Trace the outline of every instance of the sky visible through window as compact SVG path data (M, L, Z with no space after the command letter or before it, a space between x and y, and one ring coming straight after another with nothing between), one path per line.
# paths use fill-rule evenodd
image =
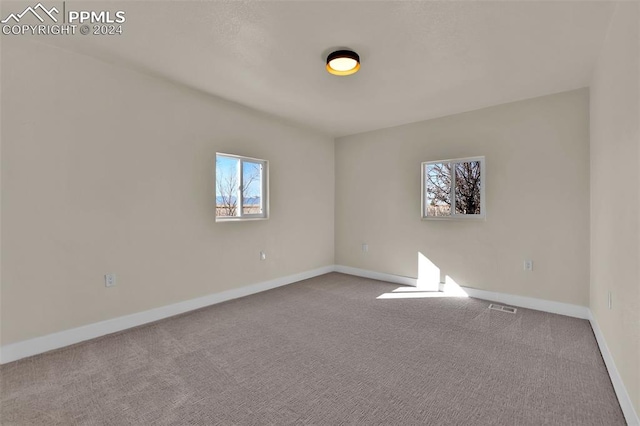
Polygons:
M453 161L427 163L423 164L424 170L423 176L424 180L424 196L423 215L427 217L448 217L452 215L452 204L455 204L455 215L481 215L481 195L482 191L481 174L482 165L480 160L464 161ZM452 186L455 190L452 195ZM452 202L455 195L455 203ZM455 178L455 182L451 181Z
M241 159L222 155L217 155L216 162L216 205L219 216L236 216L240 213L237 200L240 181L240 169ZM262 213L261 198L262 200L262 164L259 162L253 162L246 159L242 161L243 205L243 214L257 214Z

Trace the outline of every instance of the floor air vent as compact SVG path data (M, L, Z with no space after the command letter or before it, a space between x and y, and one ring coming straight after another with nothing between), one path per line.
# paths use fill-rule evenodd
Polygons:
M515 314L517 311L517 309L513 307L506 306L494 304L489 304L489 309L503 312Z

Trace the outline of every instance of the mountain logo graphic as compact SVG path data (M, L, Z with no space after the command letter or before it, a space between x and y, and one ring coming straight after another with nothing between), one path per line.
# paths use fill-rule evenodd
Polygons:
M39 2L36 6L30 6L26 8L23 12L18 14L12 13L3 20L0 23L5 24L12 20L16 21L14 23L19 23L22 18L29 13L35 16L39 21L43 23L44 19L40 14L48 16L53 22L58 22L56 17L52 13L58 14L59 12L57 8L53 7L49 10Z

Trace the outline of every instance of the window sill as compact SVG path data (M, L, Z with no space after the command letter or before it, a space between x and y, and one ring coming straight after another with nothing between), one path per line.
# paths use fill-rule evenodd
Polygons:
M216 223L233 222L237 222L256 221L262 221L270 219L267 217L239 217L237 218L216 218L215 221Z
M486 220L486 215L469 215L465 216L459 215L461 216L438 217L422 217L421 220L425 221L429 221L433 220L438 221L442 220L445 221L459 220L464 221L475 221Z

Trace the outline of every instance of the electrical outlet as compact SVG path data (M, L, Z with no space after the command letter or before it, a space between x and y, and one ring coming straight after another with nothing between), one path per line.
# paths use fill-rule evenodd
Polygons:
M264 251L260 251L260 260L262 261L266 260L266 253Z
M525 260L523 266L525 271L532 271L533 269L533 261L531 260Z
M107 274L104 276L105 280L105 287L111 287L116 286L116 275L114 274Z
M364 244L363 242L362 247L362 251L363 253L367 253L369 249L368 244Z

